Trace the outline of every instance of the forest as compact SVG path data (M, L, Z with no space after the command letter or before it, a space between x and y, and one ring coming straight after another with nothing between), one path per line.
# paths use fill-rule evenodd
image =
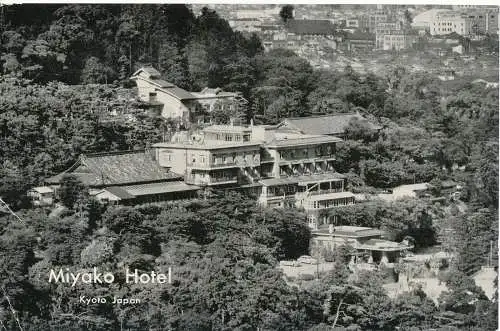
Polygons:
M385 76L357 74L350 66L341 71L318 70L292 52L279 49L265 53L258 37L233 31L226 20L208 7L196 14L186 5L16 5L4 7L0 49L0 135L0 196L25 222L21 222L7 213L0 214L0 329L14 330L331 330L334 323L337 330L497 330L497 295L489 301L470 276L484 264L490 241L498 242L498 90L464 82L448 86L429 73L415 73L402 66L388 69ZM348 177L349 189L354 192L371 192L416 182L433 182L437 192L441 180L453 180L465 186L459 202L405 201L390 203L372 201L333 211L343 224L375 227L389 230L398 239L411 234L419 248L431 246L440 226L452 227L454 234L444 244L459 257L444 278L449 290L443 293L436 304L418 289L392 299L386 294L377 275L365 272L353 279L345 265L346 254L338 253L335 270L300 288L290 286L276 267L277 261L307 254L311 234L301 210L260 209L251 197L225 192L179 204L140 205L133 207L103 206L82 194L61 213L53 215L49 209L32 209L25 192L45 179L70 167L82 153L144 148L165 138L166 134L179 128L177 123L150 115L148 106L136 100L129 76L144 64L155 66L169 82L194 92L209 86L242 93L249 103L240 116L265 124L278 124L284 117L357 111L384 128L376 135L367 134L361 123L351 123L346 140L339 146L335 169ZM162 271L172 265L174 283L163 287L118 282L101 286L49 284L44 276L52 269L88 270L95 265L104 270L121 270L126 265L136 269ZM83 306L78 303L78 295L141 298L144 304L124 306L99 305Z

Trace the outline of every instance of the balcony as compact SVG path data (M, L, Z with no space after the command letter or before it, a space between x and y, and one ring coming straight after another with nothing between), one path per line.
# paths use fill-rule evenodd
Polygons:
M243 167L253 167L258 166L261 164L259 162L254 160L250 161L239 159L241 160L225 161L218 161L214 163L195 163L189 162L188 161L187 166L193 169L201 169L205 170L216 169L230 168Z
M334 189L326 189L318 191L313 189L307 193L310 195L320 195L332 193L336 193L343 192L343 189L341 188L338 188Z
M281 158L279 162L281 166L281 164L291 164L306 163L310 163L327 161L331 161L335 160L335 155L331 154L328 155L316 156L291 157Z

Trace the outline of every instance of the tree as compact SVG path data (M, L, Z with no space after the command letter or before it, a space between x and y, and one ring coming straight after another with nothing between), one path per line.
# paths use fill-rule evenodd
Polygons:
M282 7L279 13L279 14L281 18L285 23L289 20L293 19L294 17L294 6L292 5L286 5Z
M66 207L70 209L74 208L76 203L82 199L86 194L86 188L76 176L69 174L63 176L60 183L60 187L58 191L59 198L62 204Z

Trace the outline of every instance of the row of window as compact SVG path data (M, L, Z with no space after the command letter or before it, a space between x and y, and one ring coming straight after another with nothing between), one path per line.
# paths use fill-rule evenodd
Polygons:
M354 199L352 198L342 198L344 199L340 199L321 201L314 201L312 207L315 209L329 208L332 207L343 206L354 203Z

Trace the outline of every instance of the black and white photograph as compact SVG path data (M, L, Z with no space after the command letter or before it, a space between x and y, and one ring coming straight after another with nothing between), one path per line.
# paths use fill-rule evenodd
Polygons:
M497 2L380 3L170 3L166 2L20 3L0 1L0 331L161 331L498 331L499 137L499 7Z

